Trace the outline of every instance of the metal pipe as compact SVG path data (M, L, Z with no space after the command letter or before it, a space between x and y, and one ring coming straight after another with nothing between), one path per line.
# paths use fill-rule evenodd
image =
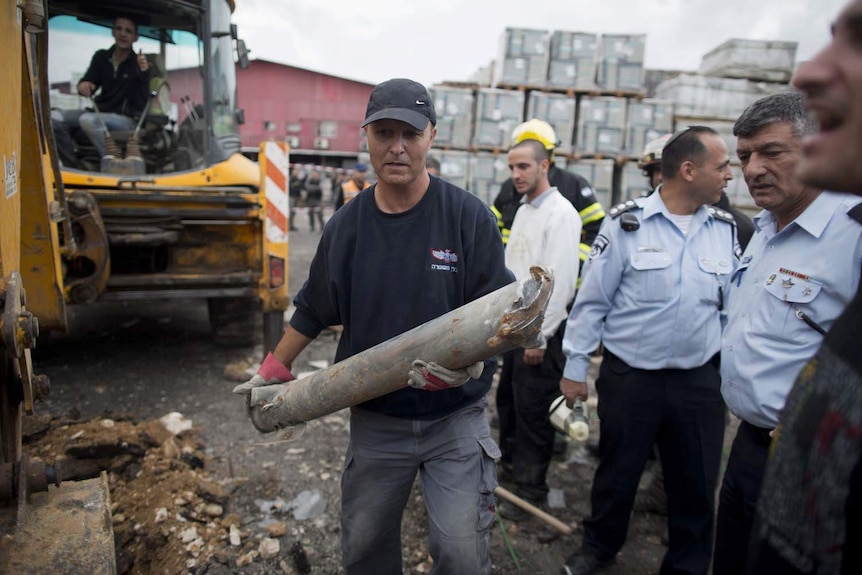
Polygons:
M548 270L534 265L530 278L512 283L470 303L305 378L284 384L254 388L249 399L249 414L255 427L265 433L291 427L406 387L407 375L413 360L432 361L452 369L463 368L518 347L537 347L541 342L541 326L553 286L553 276Z

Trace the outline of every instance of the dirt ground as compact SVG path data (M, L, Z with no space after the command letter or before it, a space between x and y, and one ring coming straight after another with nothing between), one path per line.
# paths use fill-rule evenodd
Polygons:
M34 351L35 370L51 377L51 396L37 407L38 417L29 419L27 453L60 461L61 470L81 472L97 467L109 470L119 572L138 574L211 574L340 573L339 477L347 442L349 418L346 410L311 422L300 440L289 443L257 433L245 417L242 401L230 391L260 357L260 348L223 348L211 342L205 302L181 302L100 304L74 311L72 334L51 334ZM519 524L500 519L492 532L493 573L559 574L563 561L580 545L580 519L589 512L589 493L596 462L582 447L572 446L553 461L548 477L557 507L550 512L576 530L564 537L535 518ZM661 541L664 517L634 512L627 542L615 563L601 571L607 574L656 574L665 549ZM415 487L402 523L404 573L428 573L432 566L427 551L427 520L420 490ZM320 233L309 232L306 216L300 215L290 241L290 285L292 294L303 284ZM295 364L295 372L311 371L333 359L338 336L325 333L308 347ZM157 420L175 411L191 423L191 429L172 434Z

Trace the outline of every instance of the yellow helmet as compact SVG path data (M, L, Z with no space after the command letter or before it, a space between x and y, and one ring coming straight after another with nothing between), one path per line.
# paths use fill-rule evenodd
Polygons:
M666 134L651 141L646 144L643 153L638 160L638 168L643 169L651 165L660 163L662 156L662 150L672 136L672 134Z
M512 147L526 140L535 140L541 143L547 150L552 151L557 147L558 143L555 131L551 125L539 119L533 118L517 126L512 133L511 143Z

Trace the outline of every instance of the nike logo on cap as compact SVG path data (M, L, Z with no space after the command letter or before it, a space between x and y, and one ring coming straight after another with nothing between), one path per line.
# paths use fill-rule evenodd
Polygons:
M419 105L425 105L425 102L420 100L416 100L416 104Z

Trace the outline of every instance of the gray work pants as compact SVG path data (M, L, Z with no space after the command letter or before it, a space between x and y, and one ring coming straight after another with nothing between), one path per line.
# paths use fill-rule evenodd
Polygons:
M342 480L342 544L343 564L347 575L400 575L402 571L401 517L418 471L429 520L429 551L433 559L432 575L483 575L491 572L489 531L495 520L495 498L493 491L497 484L494 460L500 457L499 449L491 437L485 409L486 399L482 400L438 420L413 420L390 417L358 408L351 409L350 438Z

